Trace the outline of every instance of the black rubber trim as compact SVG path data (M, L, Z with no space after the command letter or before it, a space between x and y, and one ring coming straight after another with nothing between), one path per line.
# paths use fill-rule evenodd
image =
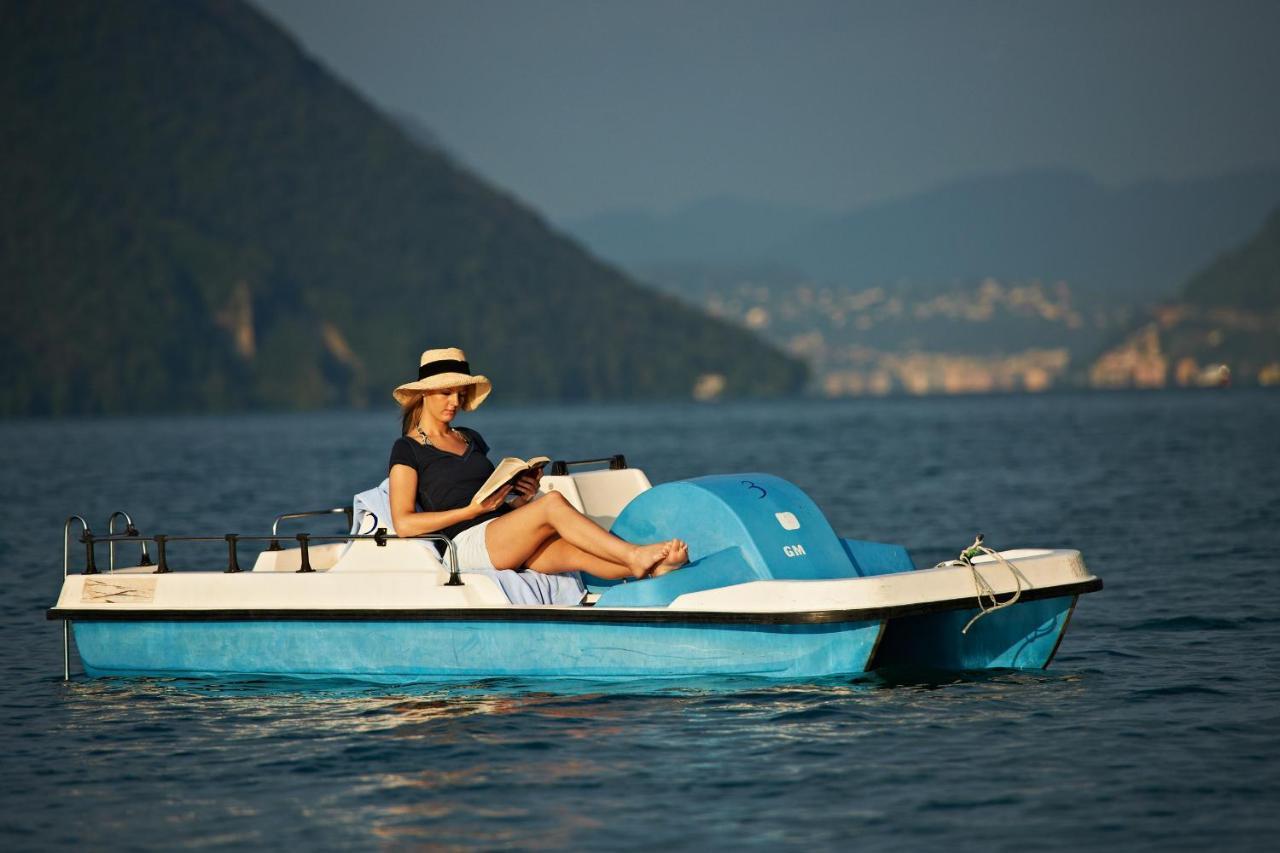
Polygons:
M803 625L870 621L977 607L974 596L959 599L886 607L821 611L763 613L745 612L682 611L595 606L574 608L520 607L405 609L226 609L192 610L127 609L52 608L47 611L47 618L92 622L121 621L227 622L274 621L405 622L467 621L496 622L575 622L625 624ZM1087 593L1103 589L1100 578L1023 591L1019 601L1029 601Z

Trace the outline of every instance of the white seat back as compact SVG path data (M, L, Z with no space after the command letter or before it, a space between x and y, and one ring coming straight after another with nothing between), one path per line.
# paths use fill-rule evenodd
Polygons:
M387 572L419 572L448 573L437 554L434 544L430 541L388 539L382 547L372 540L353 540L329 572L355 572L364 571Z
M388 539L383 547L369 539L310 546L309 559L314 570L335 572L372 571L380 572L421 571L447 573L434 543L429 540L406 540ZM354 496L352 534L373 534L377 528L385 528L388 534L395 534L389 504L389 480L385 479L378 486ZM264 551L258 558L253 571L297 571L301 563L300 549L291 548L279 551Z
M605 529L609 529L619 513L633 498L652 487L642 469L628 468L619 470L599 470L563 475L548 475L541 478L540 493L555 491L562 493L570 503Z

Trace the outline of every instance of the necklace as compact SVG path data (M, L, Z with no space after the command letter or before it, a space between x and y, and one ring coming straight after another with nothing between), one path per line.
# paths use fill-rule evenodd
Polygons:
M456 430L448 426L444 437L460 437L464 443L468 443L465 435ZM425 444L431 446L435 446L420 425L416 427L417 432Z

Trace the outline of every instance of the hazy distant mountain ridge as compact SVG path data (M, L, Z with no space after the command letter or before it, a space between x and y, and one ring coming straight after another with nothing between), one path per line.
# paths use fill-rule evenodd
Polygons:
M406 133L301 52L295 43L264 17L236 0L19 3L6 2L0 40L3 163L0 168L0 274L8 304L0 322L0 413L357 405L386 399L392 386L412 376L422 347L458 343L497 384L497 399L593 399L685 396L706 374L721 374L729 394L779 394L802 384L805 368L744 332L645 290L548 227L540 217Z
M771 265L789 268L833 287L868 287L905 283L944 291L959 282L985 279L1067 281L1080 294L1103 294L1116 302L1139 303L1168 298L1179 283L1209 262L1223 247L1243 239L1280 197L1280 167L1179 182L1147 182L1113 188L1068 170L1037 170L967 179L937 189L839 214L724 200L691 206L669 216L604 214L565 222L565 226L599 254L641 271L657 265ZM714 249L702 250L693 235L715 234Z
M639 217L630 236L623 221L601 216L570 226L591 245L631 264L637 276L711 313L757 332L813 366L816 387L827 394L954 393L1093 385L1108 387L1212 384L1228 361L1242 384L1265 381L1272 362L1269 320L1247 316L1245 308L1270 306L1277 293L1274 257L1264 236L1214 262L1224 247L1242 241L1280 198L1280 170L1263 170L1198 180L1111 188L1065 170L1045 170L974 179L841 215L800 215L793 209L723 201L684 209L669 217ZM715 251L703 250L688 235L716 231ZM1180 284L1189 280L1184 301L1177 305ZM1264 235L1279 227L1273 214Z
M900 202L873 207L817 229L782 249L789 260L810 259L804 268L824 277L868 276L885 282L900 279L939 283L978 276L1068 282L1078 292L1104 294L1135 303L1168 297L1173 287L1227 245L1246 235L1280 195L1280 170L1177 183L1143 183L1113 190L1073 172L1031 172L962 182Z
M664 215L638 209L620 209L563 221L563 226L600 256L625 266L634 271L647 269L655 265L676 263L721 264L740 267L751 264L768 264L771 249L781 241L796 238L831 214L803 207L719 197L702 200Z

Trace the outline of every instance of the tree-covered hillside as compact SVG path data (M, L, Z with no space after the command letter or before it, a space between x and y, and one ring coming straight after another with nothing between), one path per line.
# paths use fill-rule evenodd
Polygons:
M1098 358L1089 369L1092 384L1117 387L1163 387L1170 384L1197 386L1230 383L1248 385L1280 386L1280 207L1270 213L1260 230L1239 247L1226 252L1186 282L1177 302L1157 307L1149 318Z
M66 0L57 3L5 0L0 5L0 99L5 115L0 127L0 273L6 308L0 315L0 414L382 404L393 385L413 377L420 349L458 344L497 385L496 399L588 399L686 396L703 373L723 373L729 394L772 394L797 389L805 368L747 334L646 290L589 256L520 203L412 140L397 126L301 52L288 36L239 0Z
M1280 206L1272 211L1259 231L1243 245L1221 255L1208 267L1193 277L1183 289L1183 298L1186 302L1203 306L1226 306L1248 310L1275 310L1280 308Z

